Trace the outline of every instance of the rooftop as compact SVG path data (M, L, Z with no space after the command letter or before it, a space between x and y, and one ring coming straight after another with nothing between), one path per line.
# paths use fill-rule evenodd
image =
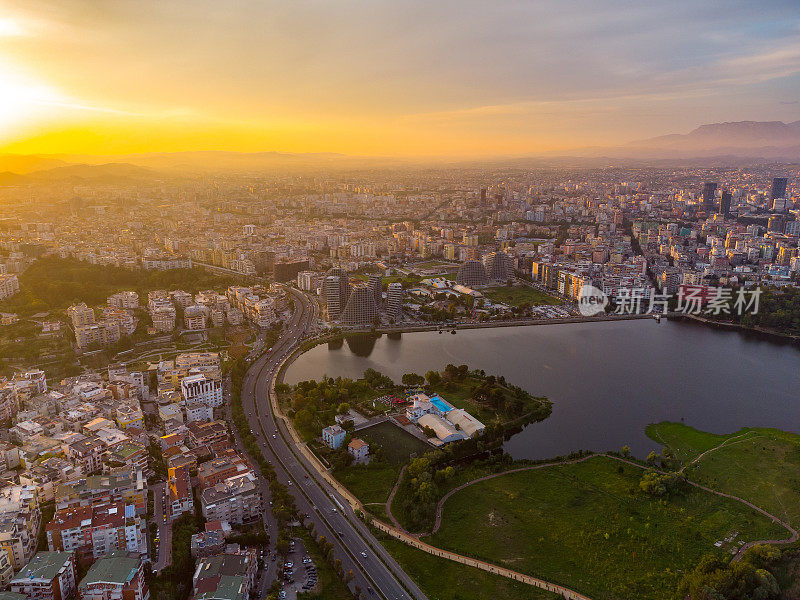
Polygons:
M78 587L82 589L91 584L100 583L106 583L122 585L133 579L137 574L140 564L139 557L132 553L122 552L114 552L109 555L96 561L91 567L84 578L81 581Z
M40 579L51 580L55 578L63 567L73 557L73 552L53 552L46 551L42 552L38 552L28 564L16 575L12 581L16 581L32 579Z

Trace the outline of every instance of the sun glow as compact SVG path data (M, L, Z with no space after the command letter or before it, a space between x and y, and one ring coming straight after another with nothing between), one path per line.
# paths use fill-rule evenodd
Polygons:
M47 113L53 106L62 105L65 101L65 97L55 89L18 73L7 65L0 63L0 136L7 137L19 129L26 127L30 122Z

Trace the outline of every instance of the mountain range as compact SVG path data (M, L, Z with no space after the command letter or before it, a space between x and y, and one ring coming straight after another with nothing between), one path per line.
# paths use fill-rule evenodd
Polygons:
M744 161L772 161L793 162L800 161L800 121L786 123L779 121L742 121L701 125L687 134L671 134L635 141L619 146L593 147L534 155L464 160L449 158L368 157L329 153L236 152L208 151L150 153L119 155L28 155L0 154L0 186L23 185L29 183L61 183L138 181L156 178L161 174L195 174L205 172L248 172L305 169L350 169L441 164L452 165L567 165L617 163L622 160L638 163L648 163L668 161L695 161L718 164L740 164Z

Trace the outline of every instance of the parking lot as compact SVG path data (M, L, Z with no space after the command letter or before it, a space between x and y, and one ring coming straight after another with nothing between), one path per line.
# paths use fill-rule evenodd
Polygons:
M292 542L292 549L283 566L283 585L279 596L281 600L296 600L297 594L313 590L317 583L317 576L316 567L307 553L302 540L295 538Z

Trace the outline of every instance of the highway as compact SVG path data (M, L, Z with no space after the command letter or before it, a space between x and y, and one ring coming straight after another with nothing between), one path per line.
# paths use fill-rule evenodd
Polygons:
M286 428L286 423L274 417L269 400L269 389L283 361L312 329L317 321L317 305L301 292L291 289L295 307L291 320L285 327L280 339L269 352L254 362L246 373L242 387L242 405L249 424L263 455L275 468L278 480L288 488L295 498L299 513L308 515L314 523L317 533L325 536L334 546L334 557L340 559L345 572L352 569L354 576L349 588L360 587L365 598L384 598L388 600L428 600L423 593L374 537L365 524L356 517L348 503L331 488L293 447L294 443Z

